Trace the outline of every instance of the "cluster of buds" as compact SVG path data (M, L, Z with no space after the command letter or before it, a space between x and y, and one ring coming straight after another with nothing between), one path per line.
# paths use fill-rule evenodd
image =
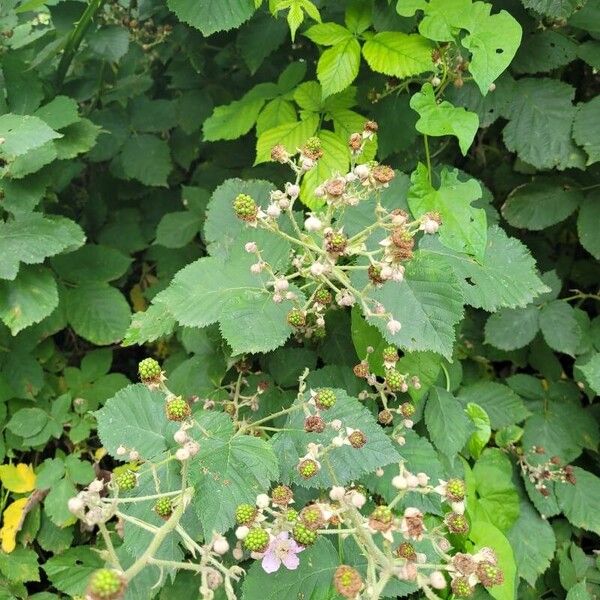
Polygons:
M439 213L428 213L414 220L402 208L389 210L381 204L380 191L389 186L395 175L392 168L373 161L355 164L367 141L374 136L378 128L375 122L367 121L362 131L352 134L349 141L353 159L349 172L334 174L315 189L314 195L322 200L323 208L306 215L302 229L292 211L300 194L302 178L324 154L318 138L311 138L293 154L279 144L271 152L272 160L290 166L296 180L289 181L280 189L271 192L267 206L263 207L249 195L240 192L232 201L233 212L249 226L263 229L286 239L292 246L293 255L290 268L281 273L266 260L262 248L254 241L247 242L244 249L256 257L250 268L253 274L266 274L261 283L277 304L288 300L293 306L287 316L287 321L298 337L320 339L325 335L325 310L335 307L350 307L357 303L365 316L384 320L389 336L395 336L402 329L400 320L370 295L372 291L388 282L402 282L405 276L405 264L412 259L416 235L437 232L441 224ZM373 204L373 222L354 235L348 234L340 220L347 207L354 206L362 202ZM366 285L357 283L360 270L367 274ZM374 234L382 241L372 249ZM299 291L299 287L308 292L306 299ZM279 224L285 214L288 222Z
M559 456L553 456L542 460L541 457L546 457L546 451L544 447L540 446L533 446L529 455L521 448L513 445L508 448L516 455L518 463L524 478L528 480L543 496L549 496L551 492L547 484L551 482L567 483L572 485L576 485L576 479L572 465L563 465ZM537 460L531 460L534 456Z
M337 398L334 390L327 388L322 388L315 390L310 390L309 397L305 405L305 413L304 428L306 432L319 434L329 429L333 431L334 435L328 446L312 442L308 444L306 455L299 459L297 470L302 479L309 479L317 475L321 468L320 458L336 448L340 448L344 446L349 446L355 449L362 449L367 443L367 436L359 429L347 426L339 419L327 420L327 411L337 404Z
M197 455L200 450L200 444L189 436L188 431L194 425L189 421L184 421L179 428L173 435L174 440L180 447L176 450L175 457L182 462L190 459Z
M89 484L87 488L79 492L76 496L69 499L67 505L70 512L78 518L90 529L101 523L104 523L113 517L115 508L113 503L105 501L105 485L102 480L96 479Z

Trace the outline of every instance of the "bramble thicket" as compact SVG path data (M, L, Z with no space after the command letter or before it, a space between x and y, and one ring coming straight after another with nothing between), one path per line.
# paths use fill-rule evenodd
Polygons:
M593 0L1 0L0 10L0 600L288 600L395 599L593 600L600 597L600 433L600 74L600 3Z

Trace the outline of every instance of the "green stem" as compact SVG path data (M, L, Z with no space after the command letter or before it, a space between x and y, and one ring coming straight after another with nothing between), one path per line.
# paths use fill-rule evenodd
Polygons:
M431 158L429 146L428 141L428 137L429 136L425 135L423 136L424 140L425 151L428 173L428 177L430 185L432 183L431 162Z
M445 376L446 382L446 391L450 392L450 378L449 373L446 367L443 363L440 363L441 368L443 371Z
M69 37L66 43L63 55L59 64L56 75L56 87L59 91L62 86L71 63L82 41L84 36L96 13L101 7L106 0L91 0Z

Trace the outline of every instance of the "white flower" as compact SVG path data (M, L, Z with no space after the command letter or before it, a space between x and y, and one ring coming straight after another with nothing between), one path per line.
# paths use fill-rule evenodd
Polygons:
M293 200L297 198L300 192L300 188L297 184L293 184L289 182L285 184L285 188L287 193L289 197Z
M176 431L173 437L174 437L174 441L179 444L184 444L188 439L186 432L180 429L180 430Z
M270 499L268 495L263 493L256 496L256 506L261 509L263 509L269 507L270 503Z
M329 497L330 497L332 501L340 501L344 498L345 494L345 488L341 486L333 486L330 491L329 493Z
M395 319L391 318L388 322L386 326L389 332L393 335L400 331L401 327L401 323Z
M257 251L257 244L254 242L247 242L244 247L246 252L249 253L256 253Z
M190 454L188 449L184 447L183 448L179 448L175 453L176 459L182 462L187 460L190 458Z
M267 207L266 214L270 217L276 219L281 215L281 207L276 203L272 203Z
M236 529L235 534L237 539L241 540L245 539L249 532L249 528L246 526L241 526Z
M229 545L225 537L218 535L213 543L213 549L217 554L222 555L226 554L229 549Z
M313 215L312 215L306 219L304 225L305 229L310 232L314 232L320 230L322 227L322 223L320 219Z
M289 286L289 281L285 278L280 278L275 280L274 285L275 290L279 291L283 291L287 290Z

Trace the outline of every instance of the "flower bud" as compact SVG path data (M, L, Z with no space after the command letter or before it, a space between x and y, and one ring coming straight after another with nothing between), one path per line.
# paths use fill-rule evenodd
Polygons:
M222 555L226 554L229 549L229 544L224 536L220 536L213 542L213 549L217 554Z
M363 507L366 502L366 498L362 493L354 491L351 497L351 502L353 506L359 509Z
M267 208L266 212L269 217L276 219L281 215L281 208L279 204L273 203L271 203Z
M73 514L77 514L81 512L84 508L85 504L83 500L78 497L73 497L68 500L68 510Z
M248 527L243 525L243 526L238 527L235 532L235 535L238 540L242 540L245 539L248 534L250 530Z
M88 490L93 493L98 493L102 491L104 487L104 482L98 479L94 479L90 484L89 483Z
M263 509L269 507L270 503L270 499L268 495L263 493L256 496L256 506L261 509Z
M314 232L320 230L322 227L322 221L313 215L312 215L306 219L304 225L305 229L310 232Z
M345 494L345 488L341 486L333 486L329 492L329 496L332 501L340 501L344 498Z
M190 458L190 454L188 449L184 447L178 449L175 454L177 460L182 461L182 462L187 460Z
M246 252L249 253L256 253L257 251L257 244L254 242L247 242L244 247Z
M129 460L131 461L135 461L139 460L140 456L139 452L135 450L131 450L129 454Z
M446 586L446 580L442 572L438 571L433 571L430 575L430 585L435 589L444 589Z
M393 487L399 490L402 490L407 489L408 485L407 481L405 477L401 475L398 475L393 478L391 483Z
M355 176L356 174L360 180L365 179L369 174L370 170L368 165L364 164L360 164L355 167L354 170Z
M174 441L179 444L184 444L188 439L187 433L184 431L180 429L180 430L176 431L173 437L174 437Z
M283 291L287 290L289 286L289 281L285 278L280 278L276 280L275 279L274 286L275 290L279 291Z
M300 188L297 184L293 184L288 182L285 186L286 192L291 199L294 200L297 198L300 192Z

